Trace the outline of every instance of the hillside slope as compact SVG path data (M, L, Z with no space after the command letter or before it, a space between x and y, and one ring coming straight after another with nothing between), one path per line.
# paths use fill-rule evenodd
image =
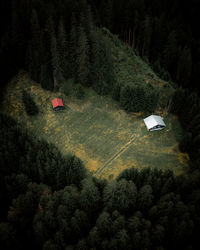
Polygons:
M139 169L146 167L157 167L164 170L171 169L177 174L183 173L187 167L188 155L179 152L178 145L178 141L182 135L182 131L176 116L169 115L164 108L170 96L173 92L173 88L167 83L158 78L148 65L135 55L128 47L124 45L114 36L106 30L102 30L112 47L112 51L114 58L114 63L118 82L123 86L131 86L141 84L151 84L153 88L159 89L160 97L158 108L155 112L164 118L167 128L150 134L146 129L142 119L148 114L141 113L126 113L118 103L108 96L101 96L97 94L90 88L84 88L86 95L84 99L78 100L73 93L73 87L71 81L67 81L64 85L68 85L69 95L67 96L61 91L56 93L45 90L41 88L40 84L31 80L26 72L21 71L17 76L12 79L8 85L3 102L2 110L8 113L33 132L36 137L42 137L56 145L63 154L70 152L81 158L88 169L97 176L111 179L116 177L123 170L133 166ZM39 109L39 114L35 117L30 117L26 115L25 110L21 101L21 91L24 89L29 92L35 101ZM51 101L54 97L62 97L65 106L65 110L61 112L55 112L52 110Z

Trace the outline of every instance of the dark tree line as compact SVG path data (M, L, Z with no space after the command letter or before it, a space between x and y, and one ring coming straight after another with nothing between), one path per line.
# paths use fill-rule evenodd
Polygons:
M171 171L162 172L161 170L146 168L140 171L134 168L122 172L115 181L109 182L88 175L81 161L73 155L62 156L55 146L44 141L35 139L23 129L11 118L7 115L1 113L0 118L1 125L0 138L0 200L1 204L0 211L0 245L1 249L79 249L193 249L199 245L200 213L199 204L200 200L199 191L200 176L199 171L195 171L187 178L183 176L175 177Z
M72 77L75 85L77 83L87 86L92 86L100 94L107 94L112 88L115 77L113 67L113 63L109 43L104 37L100 30L95 25L95 19L90 7L85 0L79 1L55 1L41 2L36 0L29 2L22 0L20 1L10 1L6 4L2 3L2 11L10 17L8 22L2 31L0 47L1 61L1 68L12 68L12 73L6 72L8 78L20 68L25 68L28 72L31 78L41 84L43 88L50 90L58 90L62 82ZM6 77L3 76L3 87L6 83Z
M191 167L192 171L195 170L199 171L200 155L200 99L197 94L188 90L186 90L182 88L178 88L175 92L169 106L169 111L174 114L177 114L179 118L181 124L184 131L184 135L179 145L181 151L188 153L192 161L191 163Z
M185 0L166 0L162 1L154 0L150 1L146 0L132 0L128 1L118 0L103 0L99 1L88 1L93 3L94 7L94 11L98 17L97 20L98 24L107 27L112 32L119 35L121 39L135 50L142 57L150 62L153 68L160 76L166 80L172 80L178 83L180 86L199 90L198 82L200 65L199 36L198 29L200 5L198 1L193 0L189 2Z
M129 1L115 0L88 1L84 0L75 1L69 0L63 0L58 2L54 0L46 1L41 2L37 0L29 1L22 0L18 1L7 1L1 0L1 15L0 53L1 57L0 66L2 70L2 82L1 86L5 85L6 81L17 72L20 67L28 69L34 79L43 83L42 85L51 89L57 85L57 82L70 76L69 71L75 72L80 81L85 82L89 71L88 67L93 59L93 55L95 48L91 48L94 37L91 33L92 23L99 26L105 26L120 37L123 41L127 43L141 56L149 61L155 70L165 79L169 80L171 79L183 87L199 89L197 84L200 64L198 24L199 18L198 12L200 7L198 1L165 0L161 2L156 0L149 1L145 0L133 0ZM70 66L73 60L75 60L73 67ZM99 47L102 47L101 43L98 38L99 43ZM77 61L80 67L76 68ZM72 51L75 45L77 49ZM103 53L108 50L105 47ZM105 75L107 70L104 67ZM88 62L84 64L84 59ZM107 47L106 43L102 46Z

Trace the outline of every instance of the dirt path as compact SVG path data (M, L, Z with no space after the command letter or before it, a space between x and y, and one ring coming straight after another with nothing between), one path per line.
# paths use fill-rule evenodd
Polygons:
M135 136L131 138L130 141L129 141L114 155L111 159L107 161L105 165L101 168L99 169L94 173L96 177L100 177L100 176L107 167L109 165L116 159L126 150L127 150L130 145L137 139L137 136Z

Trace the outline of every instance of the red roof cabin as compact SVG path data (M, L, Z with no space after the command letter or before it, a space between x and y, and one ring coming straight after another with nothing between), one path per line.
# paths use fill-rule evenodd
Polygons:
M52 103L54 111L61 110L63 110L64 104L63 106L63 102L61 98L54 98L52 101Z

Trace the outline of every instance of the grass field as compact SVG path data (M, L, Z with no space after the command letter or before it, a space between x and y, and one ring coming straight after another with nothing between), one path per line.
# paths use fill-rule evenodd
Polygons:
M144 114L138 113L128 114L123 110L111 98L99 96L92 90L88 89L86 98L82 100L78 100L70 96L66 96L62 93L54 93L42 89L40 85L30 80L26 74L22 74L22 76L14 78L8 85L3 102L2 109L8 113L22 124L32 131L35 136L44 138L48 141L56 144L60 151L64 154L71 152L82 159L85 165L95 176L110 179L115 178L122 170L133 166L139 169L149 166L152 167L157 167L164 170L169 169L173 170L176 175L183 173L187 168L188 157L187 154L180 153L178 149L178 142L182 132L176 117L168 114L163 110L158 110L167 125L166 129L160 131L148 132L143 122ZM38 116L30 118L25 113L24 108L21 102L21 89L27 90L33 97L40 111ZM65 107L65 111L57 112L52 111L51 100L55 97L62 97Z

